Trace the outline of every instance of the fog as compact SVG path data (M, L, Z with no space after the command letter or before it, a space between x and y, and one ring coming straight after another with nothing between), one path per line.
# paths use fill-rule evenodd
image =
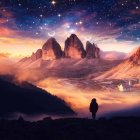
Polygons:
M120 116L124 116L127 110L127 115L134 116L140 115L138 113L140 109L139 107L140 103L140 96L139 92L127 92L111 91L103 90L105 91L100 90L96 91L97 90L92 90L92 86L90 90L85 87L84 87L80 89L76 84L72 84L68 79L52 78L47 78L49 79L46 79L37 83L38 86L42 88L47 90L55 95L64 99L78 114L78 116L83 117L90 117L91 115L89 111L89 105L92 98L96 98L99 105L98 117L106 117L113 116L113 114ZM135 109L136 107L136 111L134 111Z
M70 78L47 77L49 78L44 77L43 73L41 73L36 69L23 69L19 68L14 65L11 65L11 63L0 63L0 74L7 74L14 75L19 82L26 81L30 82L35 85L46 90L54 95L55 95L65 100L78 114L78 116L83 117L91 117L91 115L89 111L89 105L92 98L96 98L99 105L99 110L97 116L100 117L108 117L114 115L112 114L120 116L127 115L135 116L140 115L140 113L138 113L140 109L140 92L120 92L116 90L95 90L95 85L92 85L85 77L85 85L83 84L78 83L79 79L78 78L74 78L70 83ZM89 87L91 88L87 88L87 84Z

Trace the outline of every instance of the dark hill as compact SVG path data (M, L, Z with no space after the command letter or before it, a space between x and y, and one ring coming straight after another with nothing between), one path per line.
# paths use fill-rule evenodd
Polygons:
M59 115L57 114L66 115L74 114L74 112L64 101L57 97L52 95L44 90L41 89L29 83L25 82L24 82L21 84L16 84L12 82L11 81L12 78L0 76L0 115L5 115L18 112L21 113L34 115L32 114L54 114Z

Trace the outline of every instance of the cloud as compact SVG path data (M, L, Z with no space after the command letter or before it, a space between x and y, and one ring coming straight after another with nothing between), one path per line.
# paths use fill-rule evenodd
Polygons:
M3 58L9 58L10 54L8 53L0 53L0 59Z
M7 19L3 18L0 19L0 24L6 23L7 21Z
M10 55L12 54L6 53L0 53L0 74L12 74L13 72L12 68L13 70L12 65L12 64L15 62L11 60L13 59L10 59Z
M32 53L33 52L42 47L44 42L46 41L44 40L38 39L18 37L0 37L0 53L9 53L11 54L10 57L16 57L17 59L21 59L22 57L31 55Z
M10 27L15 26L16 28L16 26L13 13L10 11L5 7L1 7L0 10L0 37L2 37L13 36L17 34L17 33L18 32Z
M6 37L16 35L18 33L16 31L6 27L0 27L0 37Z
M13 13L10 11L5 7L0 7L0 16L3 18L12 18L13 17Z

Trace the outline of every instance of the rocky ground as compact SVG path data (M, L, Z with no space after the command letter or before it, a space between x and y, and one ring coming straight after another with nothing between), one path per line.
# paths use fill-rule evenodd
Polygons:
M3 140L45 140L43 139L52 140L103 140L105 139L110 140L139 140L140 138L140 133L139 135L140 129L140 118L132 117L123 118L119 117L117 117L108 120L104 118L98 119L100 120L94 121L89 119L73 118L61 119L51 120L51 118L36 122L28 122L21 119L12 121L4 120L0 120L0 139Z

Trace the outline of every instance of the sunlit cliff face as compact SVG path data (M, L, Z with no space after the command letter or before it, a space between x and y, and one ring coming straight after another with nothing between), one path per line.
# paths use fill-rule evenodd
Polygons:
M98 117L100 116L104 116L104 114L118 111L123 110L130 109L139 105L140 99L139 94L137 93L123 93L118 91L114 92L108 91L92 90L92 86L91 89L91 90L84 89L84 87L81 89L76 86L76 85L69 83L69 80L63 79L50 78L39 82L36 84L40 87L47 90L57 96L63 98L66 102L70 104L72 108L78 112L78 115L84 117L88 117L90 116L89 109L89 105L92 98L96 98L99 105ZM131 115L135 115L137 114L133 114Z

